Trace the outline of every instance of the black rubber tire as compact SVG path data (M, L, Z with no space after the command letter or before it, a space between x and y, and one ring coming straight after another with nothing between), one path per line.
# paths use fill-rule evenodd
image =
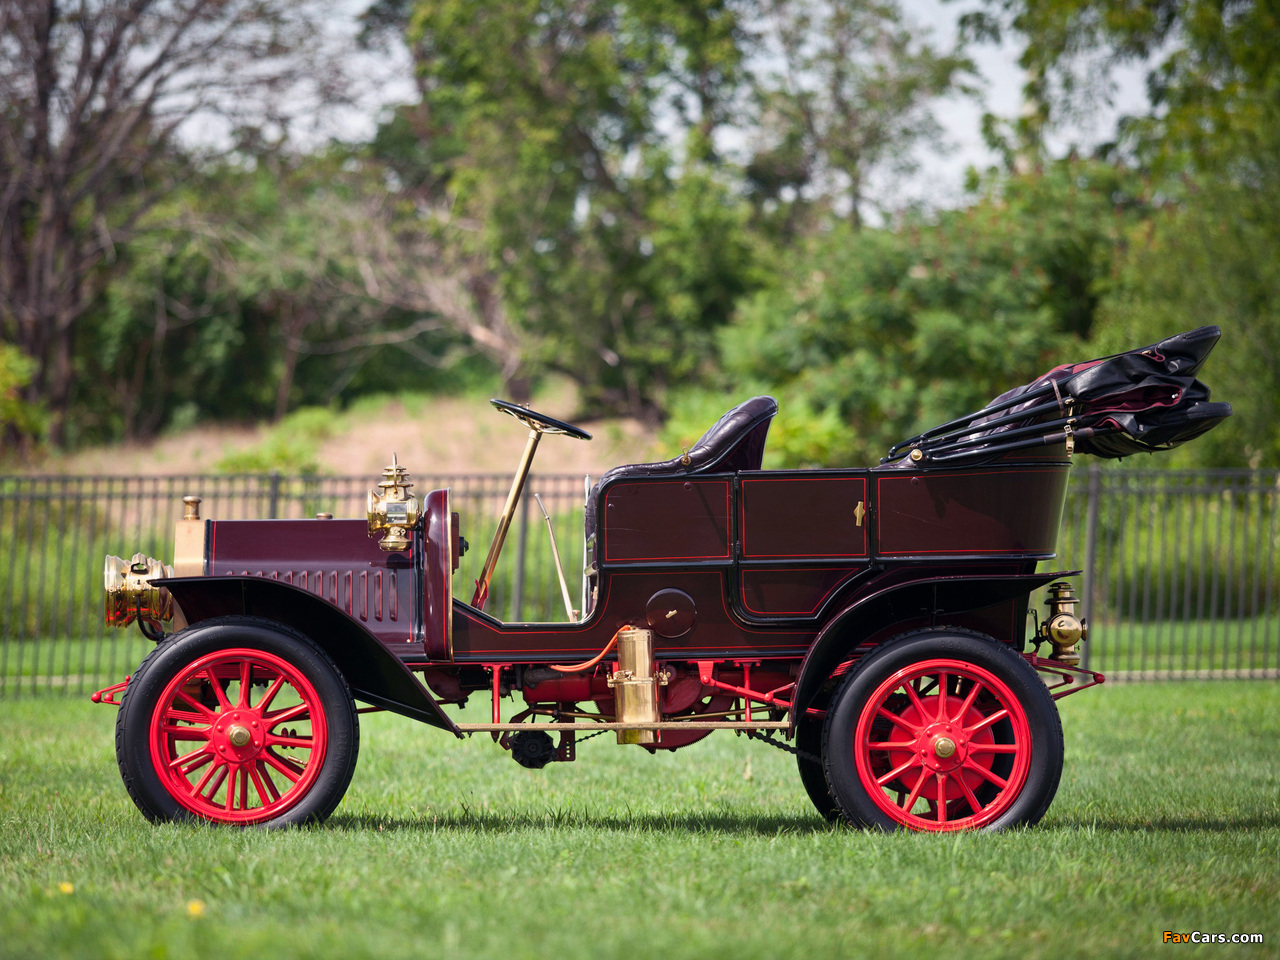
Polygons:
M796 729L796 747L800 752L796 757L800 778L808 796L817 811L829 822L839 822L842 818L840 808L830 793L823 762L823 719L806 717L801 720ZM805 757L806 753L819 758L815 760Z
M319 774L303 797L278 817L253 826L276 828L323 822L339 804L352 778L359 753L359 726L354 701L344 678L327 654L302 634L284 625L261 618L235 616L205 620L164 640L147 656L128 682L117 716L115 745L119 770L130 797L141 812L152 822L199 820L203 818L185 808L163 785L152 763L149 741L150 720L167 685L188 665L204 655L231 648L256 649L279 656L304 675L321 699L327 730L325 757Z
M979 828L990 832L1038 823L1052 802L1061 777L1064 752L1062 727L1055 703L1034 668L1008 646L988 636L961 628L943 627L915 631L890 640L863 659L843 681L828 712L824 732L824 761L828 786L846 821L855 826L893 831L905 829L874 802L860 778L854 757L854 734L859 718L873 693L896 672L920 662L939 658L964 661L986 669L1002 681L1024 709L1031 735L1030 767L1020 792L998 818Z

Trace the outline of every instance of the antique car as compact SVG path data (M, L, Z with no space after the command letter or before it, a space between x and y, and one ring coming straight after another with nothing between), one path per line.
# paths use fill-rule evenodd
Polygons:
M1053 557L1073 454L1115 457L1175 446L1231 414L1195 377L1219 332L1203 327L1132 352L1057 368L981 410L904 441L870 469L761 470L766 437L778 404L763 395L736 405L680 457L610 469L586 493L582 610L574 610L563 573L564 621L504 623L485 611L491 579L539 442L548 434L588 441L585 430L510 402L491 402L528 429L527 443L470 602L454 597L453 577L466 544L446 488L415 496L407 470L393 456L360 519L226 520L200 518L198 496L186 496L171 567L143 555L106 561L106 620L117 627L137 622L156 647L127 680L94 694L95 701L117 705L116 746L120 772L132 800L151 821L197 818L227 824L278 826L322 820L336 808L352 778L359 746L357 701L429 724L459 738L485 732L528 769L574 760L577 737L603 731L649 752L684 748L721 729L734 731L794 753L803 787L823 817L865 827L943 831L1034 824L1046 813L1059 783L1065 747L1055 699L1104 681L1078 664L1086 628L1066 572L1037 570ZM443 708L475 696L489 701L485 722L460 722ZM1047 614L1028 627L1032 590L1048 587Z

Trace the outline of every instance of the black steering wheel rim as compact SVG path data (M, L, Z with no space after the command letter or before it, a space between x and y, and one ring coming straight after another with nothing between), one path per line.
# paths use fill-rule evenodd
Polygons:
M499 410L517 419L532 429L541 433L565 435L580 440L591 440L593 435L573 425L511 402L491 398L490 403Z

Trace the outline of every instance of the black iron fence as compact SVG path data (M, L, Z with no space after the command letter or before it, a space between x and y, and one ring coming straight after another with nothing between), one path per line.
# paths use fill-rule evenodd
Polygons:
M1129 677L1275 677L1280 674L1280 576L1275 567L1280 474L1236 471L1168 472L1094 466L1076 471L1072 478L1055 569L1079 569L1093 635L1084 648L1089 667ZM183 495L200 495L202 516L221 518L304 518L326 511L337 517L363 517L369 477L296 477L275 474L234 476L102 477L0 477L0 699L54 691L84 693L131 671L151 647L137 630L107 630L102 624L102 561L107 553L127 557L136 552L171 560L173 521L181 515ZM580 606L584 485L582 476L533 476L528 483L492 585L488 609L503 620L563 620L565 613L544 518L531 494L538 494L552 520L574 607ZM448 486L472 547L454 581L457 595L468 600L511 481L506 475L415 476L418 491Z
M1280 473L1248 471L1154 471L1092 465L1073 474L1058 544L1062 566L1083 570L1081 589L1092 624L1092 637L1084 646L1087 666L1135 678L1180 677L1280 677L1280 571L1276 570L1277 508L1280 503Z

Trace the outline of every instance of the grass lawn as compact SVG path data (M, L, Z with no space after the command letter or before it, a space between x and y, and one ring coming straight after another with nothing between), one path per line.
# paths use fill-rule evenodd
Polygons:
M597 738L581 746L578 763L522 770L485 736L461 742L387 713L363 716L363 753L348 797L324 828L279 833L146 823L127 798L114 767L111 709L53 697L0 702L0 957L146 957L525 958L722 958L919 957L1280 956L1280 685L1265 681L1108 686L1063 700L1068 760L1058 797L1041 827L998 835L881 835L829 828L807 805L790 756L723 732L676 754L655 756ZM1163 931L1265 934L1262 945L1164 946Z

